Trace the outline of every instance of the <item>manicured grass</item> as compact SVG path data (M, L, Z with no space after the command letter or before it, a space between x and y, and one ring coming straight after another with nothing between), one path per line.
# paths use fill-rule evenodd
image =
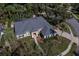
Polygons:
M57 55L66 49L70 41L65 38L57 36L58 37L52 37L44 40L44 43L40 44L40 46L45 50L43 51L47 54L46 55L52 56L56 55L55 56ZM26 55L35 56L33 55L38 56L40 56L41 55L42 57L42 53L41 52L36 45L31 37L26 37L28 38L25 38L18 40L17 41L19 45L18 49L14 51L15 53L14 52L15 56L17 52L18 55Z
M41 44L41 45L45 52L48 56L55 56L59 54L66 49L70 41L65 38L58 36L56 37L52 37L45 40L43 44Z
M75 56L74 53L77 47L76 44L73 44L73 45L70 51L66 56Z

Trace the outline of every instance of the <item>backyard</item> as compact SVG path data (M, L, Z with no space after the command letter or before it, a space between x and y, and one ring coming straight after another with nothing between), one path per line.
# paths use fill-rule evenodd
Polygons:
M0 51L0 55L5 55L3 56L8 55L13 55L11 56L15 55L19 55L24 56L22 55L31 56L42 56L43 55L41 51L39 50L34 41L31 37L26 37L22 39L17 40L14 33L13 29L9 28L6 28L4 32L5 32L5 33L2 39L1 40L0 46L3 46L4 47L2 51L1 53ZM59 54L65 50L70 42L68 39L62 37L57 35L58 36L48 38L43 41L45 42L40 44L40 45L44 51L47 56L55 56ZM73 45L72 49L69 54L68 52L68 55L74 55L73 51L75 51L76 47L75 49L76 45ZM6 47L5 41L6 43L7 41L10 46Z
M54 55L55 56L59 54L66 49L70 41L65 38L58 36L54 37L52 37L45 40L43 44L41 44L41 46L44 50L47 55L50 56ZM77 46L73 44L73 47L71 48L73 48L70 53L70 55L73 55L73 50L74 52L76 48L74 47Z
M7 38L5 38L7 42L8 41L9 44L10 44L10 47L7 48L7 47L3 48L2 52L0 53L0 55L12 55L13 56L13 55L21 55L22 56L22 55L26 55L26 56L42 56L43 54L41 52L38 48L35 43L34 40L31 37L26 37L27 38L19 39L19 40L15 40L14 38L12 39L11 31L10 33L8 33L8 35L6 35L7 36ZM55 56L61 53L62 51L64 51L67 47L70 41L65 38L59 36L55 36L55 37L48 38L44 40L44 43L42 43L40 45L42 48L43 49L47 56L52 56L52 55ZM73 51L75 51L76 48L75 47L74 45L73 48L68 55L73 55ZM9 51L9 48L11 49L11 51ZM8 35L10 35L9 37ZM2 44L5 45L5 44ZM5 40L4 40L5 41ZM5 42L4 42L5 43Z
M76 44L73 44L71 49L70 52L65 56L74 56L76 54L74 54L77 47Z

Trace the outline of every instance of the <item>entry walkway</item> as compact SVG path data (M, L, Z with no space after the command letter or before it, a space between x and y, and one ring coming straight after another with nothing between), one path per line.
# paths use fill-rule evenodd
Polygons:
M36 44L44 56L45 55L46 55L43 50L42 47L41 48L38 42L36 37L34 37L35 44Z

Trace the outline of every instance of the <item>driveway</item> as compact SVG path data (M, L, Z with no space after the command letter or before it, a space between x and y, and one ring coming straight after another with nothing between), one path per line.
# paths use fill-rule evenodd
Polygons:
M71 49L74 41L74 38L73 33L70 27L70 26L65 23L65 26L66 24L70 31L71 36L70 34L71 37L71 41L68 46L66 50L65 50L57 56L61 56L59 55L63 56L70 52Z
M46 55L42 48L38 42L36 37L34 37L35 44L36 44L39 49L42 53L44 55Z
M70 24L74 29L78 37L79 37L79 25L78 21L74 18L70 18L72 19L68 19L66 22Z
M76 34L78 37L78 46L79 44L79 22L74 18L70 18L72 19L68 19L66 22L70 24L74 29Z
M66 32L62 32L61 30L57 29L58 30L54 30L56 31L58 35L66 38L70 40L72 40L72 36L71 38L72 35ZM78 45L79 45L78 40L79 40L78 37L73 36L73 42L77 44Z

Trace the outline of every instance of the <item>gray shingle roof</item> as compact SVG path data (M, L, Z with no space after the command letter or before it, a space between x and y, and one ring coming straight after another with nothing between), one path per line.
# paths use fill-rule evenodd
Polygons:
M16 35L25 34L23 33L36 31L40 28L43 28L43 31L42 31L44 35L46 35L50 34L49 28L50 30L51 26L44 18L40 16L41 17L30 18L22 21L16 22L15 23L15 31Z
M68 22L74 29L78 37L79 35L79 22L74 18L70 18L72 19L69 19L65 22Z
M4 25L0 24L0 32L4 31L3 30L3 26Z

